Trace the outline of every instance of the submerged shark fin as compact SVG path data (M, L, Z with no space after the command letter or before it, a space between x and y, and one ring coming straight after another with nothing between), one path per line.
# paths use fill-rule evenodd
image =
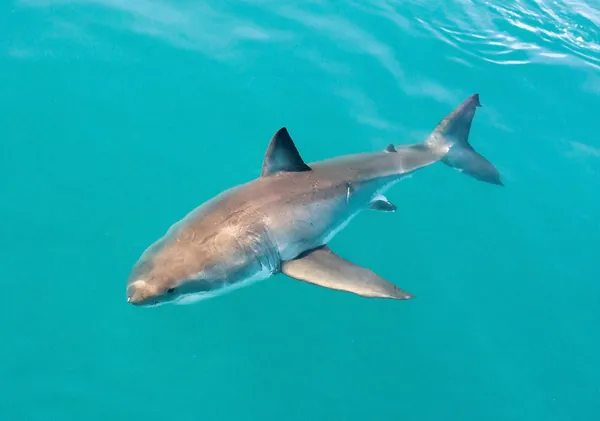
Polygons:
M394 145L393 144L389 144L385 149L385 152L397 152L397 151Z
M485 158L474 150L469 142L469 135L476 108L481 106L478 93L470 96L440 122L424 143L434 150L447 150L441 161L447 165L476 179L496 185L504 185L496 168Z
M369 207L372 210L386 212L395 212L398 208L393 204L383 195L379 195L372 200Z
M310 171L311 169L303 160L286 128L284 127L276 132L272 138L264 158L263 163L261 176L265 177L278 172L295 172Z
M283 262L281 272L292 278L331 289L353 293L364 297L375 298L410 299L412 295L399 289L393 284L387 281L368 269L359 266L339 257L326 246L315 249L293 260Z

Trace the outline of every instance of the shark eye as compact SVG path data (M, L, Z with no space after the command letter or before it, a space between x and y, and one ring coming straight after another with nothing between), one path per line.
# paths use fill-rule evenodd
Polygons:
M165 291L169 294L170 294L174 293L175 289L176 288L170 288Z

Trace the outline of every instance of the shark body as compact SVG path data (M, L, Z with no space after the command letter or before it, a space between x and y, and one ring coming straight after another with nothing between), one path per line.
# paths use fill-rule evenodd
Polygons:
M264 159L261 177L227 190L196 208L173 226L143 253L130 274L126 291L128 303L140 306L151 306L168 303L184 304L211 297L282 273L292 278L324 287L369 297L408 299L413 296L369 270L339 257L327 245L356 215L365 210L392 212L397 208L385 198L384 193L394 184L415 171L440 161L479 180L498 185L503 185L498 172L492 164L472 148L468 140L471 124L477 107L481 106L478 94L473 94L442 120L424 142L410 145L389 145L385 150L344 156L308 164L304 162L286 128L279 129L272 138Z

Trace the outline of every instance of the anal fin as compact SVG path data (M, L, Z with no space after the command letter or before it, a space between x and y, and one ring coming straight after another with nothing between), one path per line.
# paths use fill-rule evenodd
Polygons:
M382 278L370 270L343 259L334 253L327 245L309 252L296 259L288 261L282 263L281 272L292 278L327 288L356 294L365 297L374 298L411 299L412 295L400 289L390 282Z

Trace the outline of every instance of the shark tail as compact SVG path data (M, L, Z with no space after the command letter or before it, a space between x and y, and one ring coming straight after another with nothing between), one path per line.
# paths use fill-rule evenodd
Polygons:
M478 180L497 185L504 186L499 173L492 163L473 149L468 140L472 121L477 107L481 107L479 94L473 94L463 102L440 122L424 143L430 149L436 153L442 155L441 161L445 164Z

